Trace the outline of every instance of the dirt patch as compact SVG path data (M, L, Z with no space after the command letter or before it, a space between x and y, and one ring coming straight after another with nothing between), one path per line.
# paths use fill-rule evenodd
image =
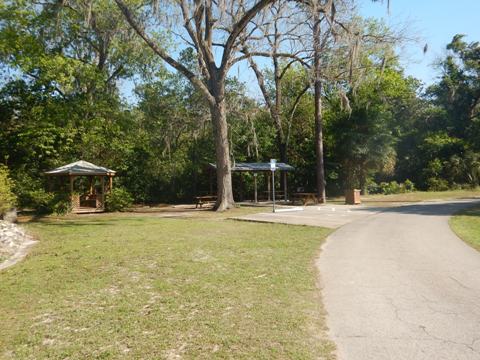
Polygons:
M29 247L36 243L26 232L15 224L4 221L0 221L0 270L4 269L15 264L26 256Z

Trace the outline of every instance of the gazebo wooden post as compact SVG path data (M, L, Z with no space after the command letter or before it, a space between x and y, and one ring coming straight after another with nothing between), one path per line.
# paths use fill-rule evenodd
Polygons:
M284 171L284 177L283 175L284 185L284 199L286 203L288 200L288 189L287 178L288 172L286 171Z
M75 176L73 175L68 175L70 184L70 199L72 207L73 210L77 209L80 205L80 201L78 197L78 200L77 198L74 194L74 184Z
M255 172L253 173L254 179L254 202L257 203L258 203L258 199L257 182L257 173Z
M100 176L101 186L102 191L101 198L100 206L102 207L106 206L104 205L105 201L105 187L104 176Z
M113 188L113 178L110 174L109 176L109 192L111 192Z
M73 196L74 184L74 176L70 175L69 174L70 186L70 192L71 196Z
M89 179L89 195L92 195L93 193L93 183L94 177L90 176Z

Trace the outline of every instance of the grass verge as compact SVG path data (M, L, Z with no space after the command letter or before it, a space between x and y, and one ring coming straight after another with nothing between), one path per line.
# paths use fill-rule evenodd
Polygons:
M217 219L169 219L144 216L126 217L90 216L76 219L49 219L27 224L28 230L41 239L24 261L0 273L0 358L99 359L138 358L186 358L285 359L332 358L333 345L326 338L322 311L317 288L314 261L322 242L328 234L328 230L319 228L238 222Z
M479 251L480 251L480 207L475 207L473 208L467 209L460 212L454 216L450 220L450 225L454 232L463 240Z

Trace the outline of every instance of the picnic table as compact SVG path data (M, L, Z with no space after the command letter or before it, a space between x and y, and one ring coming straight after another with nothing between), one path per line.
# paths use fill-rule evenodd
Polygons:
M284 191L280 190L276 190L275 193L275 199L277 200L284 199L285 195ZM272 191L265 191L263 192L265 196L264 199L269 200L269 202L272 198Z
M318 204L318 200L317 195L316 193L312 193L300 192L298 193L294 193L292 194L292 198L293 202L297 201L301 201L304 206L308 204L309 203Z
M204 196L199 196L195 197L196 205L195 209L199 207L202 208L204 204L215 203L217 199L217 196L211 195L208 195Z

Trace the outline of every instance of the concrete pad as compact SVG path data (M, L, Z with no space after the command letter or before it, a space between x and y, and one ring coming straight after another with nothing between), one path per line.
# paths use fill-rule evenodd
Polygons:
M249 215L233 218L237 220L259 222L266 222L287 224L294 225L302 225L323 227L330 228L336 228L356 220L375 214L384 209L364 206L360 205L320 205L316 206L298 207L289 209L285 208L278 209L276 213L268 212Z

